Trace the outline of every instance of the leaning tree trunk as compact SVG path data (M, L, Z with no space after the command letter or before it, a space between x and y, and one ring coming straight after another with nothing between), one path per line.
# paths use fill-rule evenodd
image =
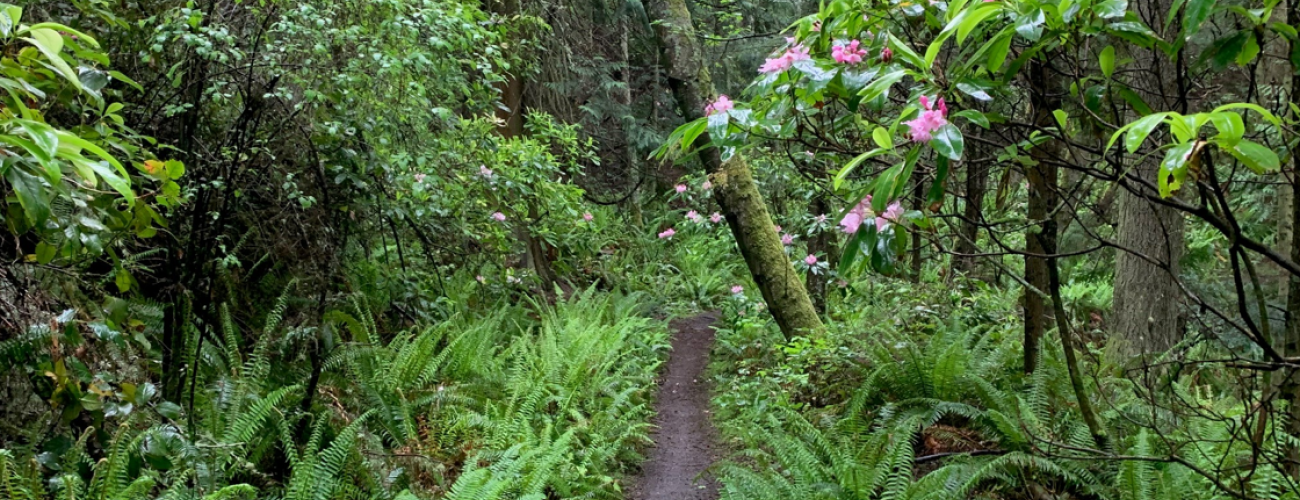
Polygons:
M739 153L723 163L717 148L707 147L699 153L705 167L715 178L714 196L727 220L751 274L780 329L787 338L802 333L821 330L823 325L802 282L785 253L765 204L746 161ZM691 120L701 117L707 98L714 96L715 92L696 39L690 14L684 0L653 0L646 3L648 13L659 22L654 24L669 85L684 118ZM706 133L698 139L704 145L709 141Z

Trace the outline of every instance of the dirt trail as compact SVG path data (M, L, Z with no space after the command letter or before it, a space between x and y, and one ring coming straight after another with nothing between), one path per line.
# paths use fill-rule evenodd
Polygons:
M715 312L672 321L670 325L673 331L672 349L661 384L657 402L657 416L654 422L658 428L653 437L655 443L649 451L641 476L634 481L627 497L631 500L712 500L718 498L717 485L713 480L702 473L715 461L718 449L714 441L715 433L708 414L710 394L705 372L714 335L711 325L718 317Z

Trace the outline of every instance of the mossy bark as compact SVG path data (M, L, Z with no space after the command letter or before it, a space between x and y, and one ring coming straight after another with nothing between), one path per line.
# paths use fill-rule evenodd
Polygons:
M801 279L785 253L763 199L753 180L751 170L744 159L737 155L721 164L720 170L714 174L715 184L715 197L722 209L752 276L778 325L786 336L820 330L822 324Z
M706 170L714 174L714 196L722 209L752 276L779 327L787 338L798 334L821 330L823 326L804 285L785 252L764 201L754 181L748 163L738 154L723 162L717 148L707 147L699 151L700 159ZM716 94L696 38L690 13L684 0L650 0L645 3L649 14L655 21L655 30L660 42L661 58L670 87L684 119L693 120L702 116L706 101ZM709 144L706 132L698 140L697 146Z

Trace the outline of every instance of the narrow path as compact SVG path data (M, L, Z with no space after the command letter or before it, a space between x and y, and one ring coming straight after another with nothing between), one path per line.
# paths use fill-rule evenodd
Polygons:
M655 423L658 429L640 477L634 482L627 498L631 500L712 500L718 498L716 482L702 474L715 461L717 449L709 413L709 386L704 376L714 335L711 325L717 318L716 313L706 313L697 316L675 320L669 324L673 331L672 349L659 391Z

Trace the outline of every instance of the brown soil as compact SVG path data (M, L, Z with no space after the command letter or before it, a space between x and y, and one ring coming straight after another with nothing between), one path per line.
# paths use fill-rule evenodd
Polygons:
M717 457L718 449L714 441L715 433L708 414L710 396L709 386L704 376L714 335L711 325L717 318L716 313L707 313L676 320L669 323L673 331L672 349L661 384L657 402L656 433L641 474L633 483L627 498L631 500L712 500L718 498L717 485L705 472Z

